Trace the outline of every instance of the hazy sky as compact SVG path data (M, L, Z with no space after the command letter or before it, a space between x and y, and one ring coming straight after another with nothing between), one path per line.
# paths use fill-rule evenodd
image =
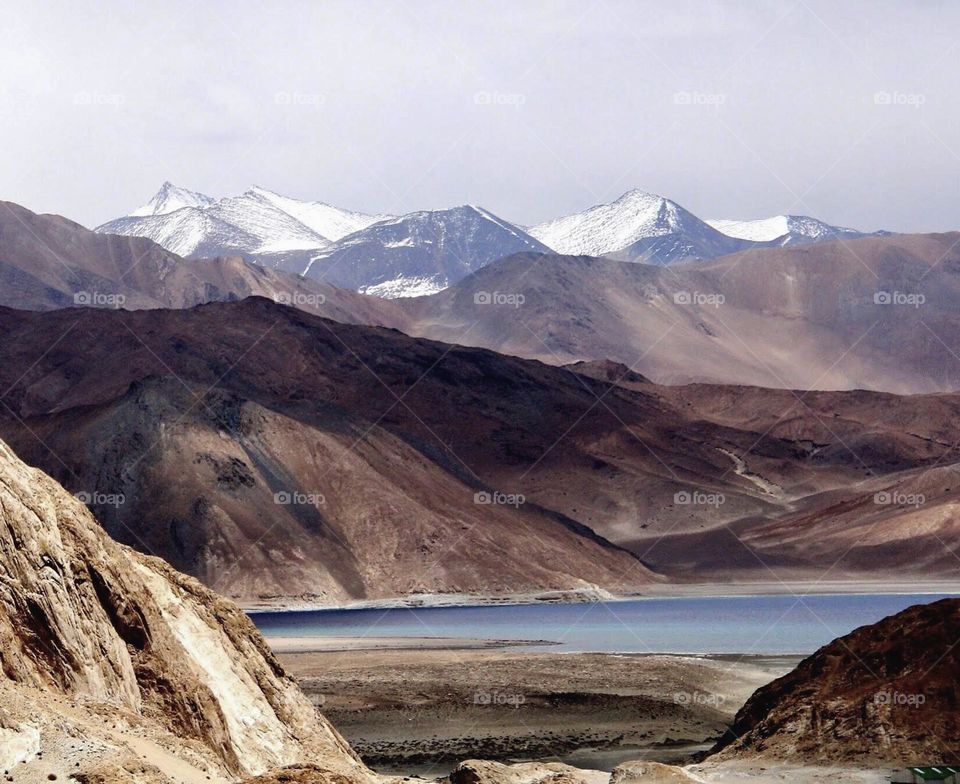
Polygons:
M251 184L363 211L400 212L476 202L515 222L531 223L614 198L631 187L667 195L702 217L750 218L785 212L803 213L862 229L933 230L960 228L960 3L925 0L842 2L691 2L407 0L393 1L85 3L1 0L0 5L0 196L39 211L59 212L90 226L128 212L148 199L164 179L217 196L240 193Z

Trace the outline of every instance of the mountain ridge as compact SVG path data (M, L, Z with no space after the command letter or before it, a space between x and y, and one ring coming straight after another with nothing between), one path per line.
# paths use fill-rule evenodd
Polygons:
M194 257L239 254L250 261L313 277L321 267L332 282L387 298L418 296L442 290L476 268L513 252L536 250L561 254L601 256L624 261L666 265L682 261L706 260L749 249L840 238L851 239L865 234L802 216L779 216L758 221L704 221L670 199L633 189L613 201L527 227L503 219L488 210L470 205L408 213L401 216L363 214L317 202L294 199L255 185L239 196L218 200L166 183L149 203L130 214L97 226L98 232L148 236L181 256ZM452 250L435 233L411 230L404 235L396 226L411 226L431 219L437 226L445 215L450 223L446 233L465 231L458 218L473 209L504 231L504 237L491 245L490 231L474 241L467 237Z

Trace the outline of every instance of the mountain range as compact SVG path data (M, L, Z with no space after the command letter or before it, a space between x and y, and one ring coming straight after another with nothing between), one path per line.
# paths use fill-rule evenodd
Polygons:
M604 359L621 363L659 383L745 383L768 387L806 389L874 389L904 394L951 391L960 387L960 364L950 351L950 337L958 328L960 253L956 235L894 235L749 250L711 261L666 267L532 252L516 254L488 264L434 295L392 300L360 294L317 279L285 273L233 257L184 259L143 238L97 234L59 216L37 215L14 204L0 202L0 305L40 310L86 304L129 308L188 307L201 303L261 296L342 322L393 327L411 335L484 348L559 365ZM404 236L413 225L402 219L370 227ZM478 210L467 208L470 228L495 221ZM337 269L343 275L355 267L342 258ZM339 260L330 258L317 264L332 270Z
M706 262L660 267L589 257L526 254L501 259L434 296L398 301L408 318L400 328L412 335L476 346L556 364L605 358L619 362L660 383L716 382L799 389L874 389L903 393L948 392L960 388L960 367L953 338L960 332L960 233L920 235L898 235L750 250Z
M805 580L832 558L840 575L876 576L878 568L925 576L953 568L940 542L954 541L955 465L949 458L958 405L953 393L902 397L854 388L917 392L948 392L960 385L960 365L948 350L959 302L957 235L900 235L751 250L700 264L665 266L528 252L489 263L438 294L390 301L232 258L187 261L143 238L98 234L57 216L36 215L6 202L0 210L0 277L4 302L42 312L1 310L0 382L5 386L0 432L20 454L92 502L103 524L121 541L159 555L231 596L249 603L330 602L435 592L633 591L664 580L766 578L760 563ZM921 493L924 505L876 504L877 495L912 497ZM698 493L726 499L714 507L675 502ZM97 504L100 495L125 497L122 505ZM478 503L477 499L522 498L524 503ZM544 554L534 570L522 553ZM462 541L464 550L448 553L449 541ZM663 387L662 381L711 382ZM277 504L286 494L305 503Z
M606 257L624 261L666 265L680 261L709 259L747 249L865 236L860 232L833 226L805 216L782 216L756 221L703 221L673 201L637 190L629 191L615 201L527 228L503 219L483 208L470 205L398 216L374 215L352 212L318 202L305 202L255 186L239 196L217 199L166 183L149 202L128 214L97 227L97 232L149 237L167 249L185 257L239 255L251 261L388 298L417 296L442 290L485 265L513 253L529 251Z
M257 295L283 302L345 322L397 325L404 317L392 303L250 263L237 256L187 260L145 238L95 233L61 216L39 215L13 203L0 201L0 305L36 310L82 306L140 308L183 308L211 301L232 300Z
M726 240L675 205L628 193L618 206L524 231L475 206L382 219L330 241L317 230L330 213L262 191L219 201L170 186L130 219L217 221L261 250L257 264L236 254L186 259L143 237L92 232L68 220L0 202L0 306L0 367L0 762L37 782L71 768L78 782L235 780L262 773L256 784L369 784L375 777L287 676L246 617L211 588L254 608L485 596L496 601L593 599L688 590L687 583L740 586L909 581L915 589L957 579L960 535L959 361L952 347L960 305L960 234L857 236L791 220L743 229L739 250L693 264L649 264L657 254L706 254ZM934 756L955 733L957 601L915 608L833 642L751 697L714 751L718 761L884 764L920 753ZM463 764L450 780L514 783L510 769ZM602 235L629 244L601 256L554 254L554 245L600 254ZM616 219L630 212L646 221L638 234ZM662 780L694 780L661 766ZM298 253L303 275L282 270ZM896 695L916 698L907 717Z
M918 580L954 574L957 564L944 544L959 539L952 510L960 494L952 453L960 401L955 394L905 398L878 393L824 392L808 395L749 387L659 386L613 363L585 363L566 368L406 336L394 330L334 322L256 297L180 310L61 310L39 313L1 309L0 384L7 391L0 417L0 434L20 454L87 499L111 535L148 553L157 554L227 595L251 604L330 602L438 592L503 594L585 590L630 593L656 582L713 579L811 579L831 563L835 577L877 578L892 571ZM922 494L923 505L896 501Z

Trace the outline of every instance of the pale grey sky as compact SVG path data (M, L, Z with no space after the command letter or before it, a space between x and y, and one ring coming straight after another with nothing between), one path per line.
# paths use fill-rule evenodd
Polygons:
M0 197L95 225L144 203L165 179L216 196L239 193L251 184L363 211L398 212L476 202L515 222L531 223L614 198L633 187L667 195L702 217L751 218L786 212L804 213L856 228L929 231L960 228L960 81L957 77L960 4L933 0L653 2L611 0L395 1L86 3L2 0L0 11Z

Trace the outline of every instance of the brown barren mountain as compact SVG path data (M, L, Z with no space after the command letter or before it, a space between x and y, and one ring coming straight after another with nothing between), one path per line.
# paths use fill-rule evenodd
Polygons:
M0 443L0 766L22 782L73 778L79 781L224 781L306 761L356 781L373 780L349 747L288 678L253 625L238 608L158 559L146 557L110 540L85 507L44 474L23 464L4 443Z
M874 237L785 248L751 250L707 262L658 267L582 257L516 255L493 263L439 294L400 302L410 315L404 330L413 335L477 346L560 365L579 360L613 359L662 384L700 381L801 389L874 389L902 393L953 391L960 388L960 366L956 343L960 323L960 233Z
M862 627L828 644L799 664L791 673L759 689L739 711L729 732L713 749L723 758L761 756L774 759L802 761L806 764L832 762L903 765L922 761L929 764L957 762L960 733L960 694L956 677L960 669L960 599L945 599L934 603L917 605L868 627Z
M179 311L1 311L6 395L0 425L26 457L47 467L74 492L85 493L108 530L120 540L162 556L222 591L247 600L299 597L332 601L434 591L505 592L646 584L652 577L639 561L574 520L520 499L509 485L491 484L491 464L529 466L589 404L590 395L571 374L534 363L412 339L394 331L338 324L259 299ZM591 458L571 443L562 450L589 464ZM609 416L605 427L621 427Z
M902 579L948 579L957 572L954 457L959 399L949 394L907 398L875 392L811 393L714 386L662 387L611 363L592 363L571 369L413 338L392 330L339 324L259 299L173 311L63 311L44 313L1 310L0 431L18 451L87 499L112 535L145 551L157 553L221 591L250 602L337 601L434 592L510 593L599 587L622 593L644 588L658 572L685 581L888 577L892 569ZM900 498L922 492L927 496L919 507ZM890 503L878 502L876 493L898 491Z

